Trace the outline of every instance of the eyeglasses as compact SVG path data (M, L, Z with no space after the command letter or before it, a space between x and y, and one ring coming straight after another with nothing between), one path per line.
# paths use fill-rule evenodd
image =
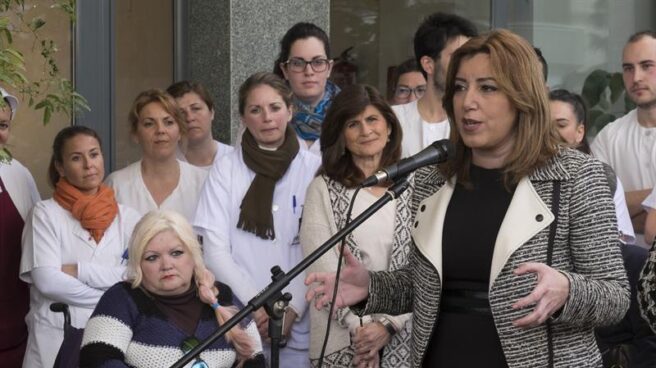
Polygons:
M331 60L323 58L318 58L307 61L301 58L291 58L284 63L290 71L298 73L304 72L308 63L313 71L318 73L323 72L327 70L331 62Z
M414 88L410 88L406 86L398 86L395 91L395 96L402 98L406 98L410 97L411 93L414 93L415 95L418 99L422 97L425 93L426 89L426 85L420 85Z
M186 354L194 348L199 345L199 341L195 336L190 336L183 340L181 344L180 349ZM191 368L209 368L208 364L197 355L195 362L191 366Z

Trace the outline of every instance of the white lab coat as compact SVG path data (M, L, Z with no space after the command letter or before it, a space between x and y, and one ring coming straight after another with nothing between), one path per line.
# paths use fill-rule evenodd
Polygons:
M29 171L17 160L13 159L9 164L0 164L0 177L12 201L25 221L29 212L36 202L40 201L40 196L33 178Z
M211 164L206 166L199 166L193 165L204 170L209 173L209 171L212 167L215 162L225 155L233 151L234 147L220 142L216 140L213 140L217 148L215 155ZM188 162L184 154L179 145L176 151L176 158L180 161L189 163Z
M63 314L50 311L50 304L54 302L63 302L69 304L72 327L84 328L99 299L106 289L122 279L124 275L128 243L134 227L140 218L139 214L131 208L120 205L118 214L98 244L73 216L53 199L49 199L36 204L32 213L27 219L23 234L23 252L21 260L20 279L33 285L30 289L30 310L26 318L29 332L27 349L23 365L25 368L52 367L57 353L62 342L64 321ZM78 278L71 277L60 270L63 264L78 264Z
M203 239L204 258L208 267L220 281L228 284L242 302L246 303L262 289L271 282L271 266L278 265L287 272L303 258L302 250L298 240L300 221L306 190L320 165L320 158L306 150L300 150L285 174L276 184L273 198L272 209L276 240L264 240L251 233L237 228L241 202L255 176L254 172L245 165L241 149L237 149L216 162L209 175L201 195L193 222L194 228ZM307 305L304 296L305 292L304 277L300 275L292 281L285 290L293 295L290 305L297 313L299 318L292 328L292 333L286 346L307 351L309 344L309 321L306 313Z
M143 215L152 210L161 209L175 210L184 216L189 222L193 217L197 201L201 190L207 175L207 171L182 161L178 160L180 167L180 175L177 187L171 193L159 206L157 204L148 190L143 180L141 169L141 160L140 160L120 170L115 171L106 178L105 183L114 189L117 202L133 208Z

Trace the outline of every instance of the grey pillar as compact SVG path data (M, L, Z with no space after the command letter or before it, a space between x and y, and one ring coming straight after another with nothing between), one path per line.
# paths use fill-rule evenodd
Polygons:
M74 54L74 68L73 79L75 83L75 89L86 98L91 109L75 116L75 125L83 125L94 129L99 135L105 144L103 146L103 155L105 159L105 173L109 174L114 166L115 156L114 148L113 103L114 80L113 59L114 54L113 35L113 27L114 5L110 0L101 0L97 1L80 1L76 3L77 22L75 27Z
M213 128L214 137L224 142L234 142L239 125L239 115L237 109L237 92L241 83L252 73L260 71L272 71L274 61L278 54L280 40L289 27L298 22L303 21L313 22L329 32L330 1L320 0L284 0L280 1L258 0L194 0L187 2L186 27L186 77L203 83L213 96L215 103L215 118Z

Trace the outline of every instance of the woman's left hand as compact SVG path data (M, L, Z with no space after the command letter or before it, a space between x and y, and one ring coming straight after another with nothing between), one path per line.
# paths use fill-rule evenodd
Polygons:
M352 364L354 367L361 368L379 368L380 366L380 357L377 352L371 359L367 360L365 356L361 355L356 355L353 360Z
M518 276L529 273L537 273L537 285L529 295L520 299L512 305L513 309L519 309L534 305L533 311L523 317L513 321L513 326L521 328L531 328L542 324L566 303L570 289L569 281L565 275L543 263L530 262L520 265L513 273Z
M355 334L352 338L352 342L355 348L358 360L363 359L369 361L374 359L378 355L378 351L388 344L391 339L390 335L381 322L373 322L357 328ZM356 366L358 362L354 362Z
M61 271L75 278L77 278L78 274L77 264L66 264L61 266Z

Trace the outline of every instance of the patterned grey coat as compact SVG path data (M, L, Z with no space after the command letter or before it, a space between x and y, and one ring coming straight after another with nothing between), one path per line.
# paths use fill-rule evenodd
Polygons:
M305 256L309 255L346 224L346 216L354 190L348 189L341 184L324 176L319 176L309 185L304 204L302 225L299 235ZM411 206L414 190L414 180L409 179L409 187L395 202L394 225L394 236L387 270L394 271L407 265L411 242L410 233L412 215ZM326 368L351 367L355 352L350 342L349 325L357 324L357 316L349 311L347 307L337 311L337 320L331 320L331 330L322 367ZM411 344L411 328L410 314L400 316L372 315L373 321L384 317L392 321L398 331L384 348L380 368L409 368L411 364L410 358ZM328 318L328 309L317 310L310 307L311 330L310 335L310 359L313 366L317 366L326 329L325 328ZM338 263L338 248L334 249L325 254L308 269L309 272L321 272L334 271ZM346 244L357 259L362 260L360 249L352 233L346 237ZM376 257L380 258L385 257L384 252L380 252Z
M643 319L647 322L654 333L656 333L656 241L654 241L651 246L648 258L641 272L637 287L638 293L637 297L640 310Z
M518 184L498 234L493 255L489 288L490 306L506 360L511 368L548 367L548 334L552 335L554 367L601 367L601 358L594 337L593 327L619 322L629 307L629 288L619 248L615 245L619 238L612 199L601 163L591 157L569 149L564 149L544 167L537 170ZM454 180L446 181L436 170L416 172L416 193L433 194L418 205L413 232L413 244L408 267L395 272L372 273L369 298L364 313L386 312L392 314L413 312L413 367L420 367L437 320L440 309L442 270L441 243L444 218L454 187ZM550 329L546 324L528 329L514 328L512 321L527 314L527 310L512 310L511 305L520 298L529 294L537 284L534 274L515 276L512 271L524 262L546 262L549 228L554 216L551 211L553 181L562 182L552 265L570 280L570 294L559 316L552 319Z

